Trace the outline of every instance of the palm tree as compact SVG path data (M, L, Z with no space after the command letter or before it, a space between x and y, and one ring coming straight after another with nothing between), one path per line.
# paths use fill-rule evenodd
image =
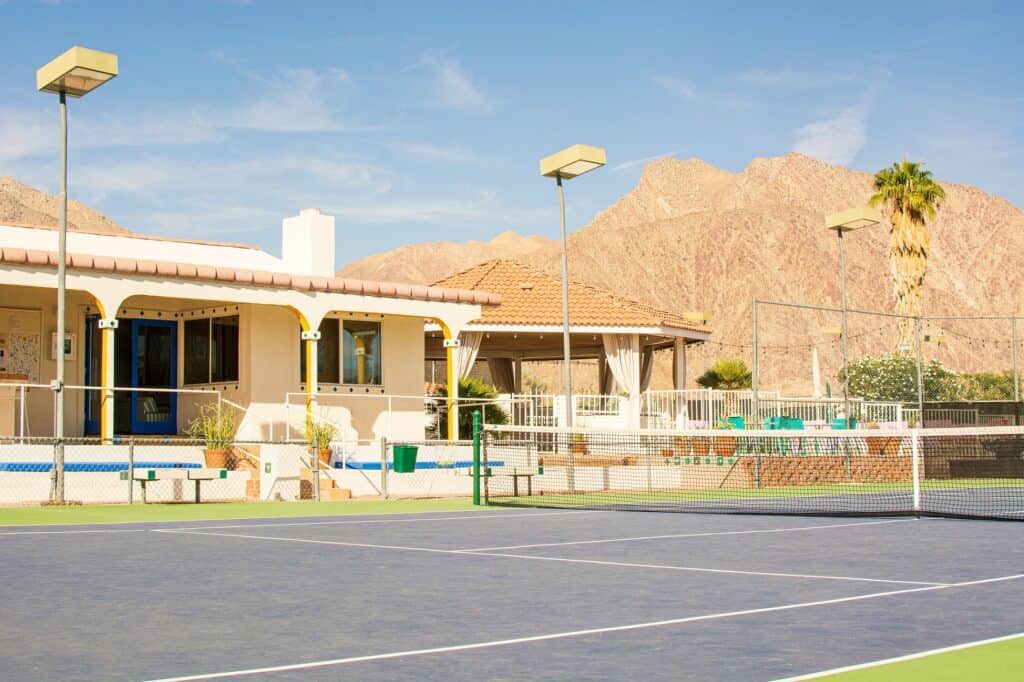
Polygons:
M871 206L885 205L889 209L891 222L889 249L890 271L893 277L896 313L916 317L921 314L922 291L926 273L930 238L926 222L935 218L936 211L945 196L943 188L933 179L930 171L924 170L922 162L901 161L875 174L874 185L876 192L869 200ZM913 343L913 324L909 319L900 323L900 349L906 351Z

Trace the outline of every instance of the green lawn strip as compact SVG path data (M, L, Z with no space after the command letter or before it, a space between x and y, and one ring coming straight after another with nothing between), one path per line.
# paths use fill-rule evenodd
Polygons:
M191 521L257 518L285 518L294 517L478 510L467 497L444 499L402 500L362 500L331 502L317 502L313 501L293 502L175 504L93 505L58 507L14 507L0 508L0 525L39 525L142 522L187 520Z
M898 680L904 682L959 682L965 680L976 682L986 682L1024 679L1024 636L1002 641L885 664L813 678L817 680L840 682L889 682Z

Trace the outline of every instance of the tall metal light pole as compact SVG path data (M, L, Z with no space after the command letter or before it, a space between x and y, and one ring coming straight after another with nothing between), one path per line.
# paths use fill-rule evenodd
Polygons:
M567 427L573 427L571 369L571 355L568 286L566 216L563 183L563 179L571 179L602 166L606 163L605 149L584 145L575 145L539 161L542 176L555 178L560 207L562 251L561 257L563 332L563 352L565 407L565 422Z
M66 292L67 175L67 96L80 98L115 77L118 72L118 60L116 55L75 46L46 65L37 70L37 90L59 94L60 120L61 120L60 145L61 168L59 202L58 258L57 267L56 376L53 385L56 392L55 411L55 441L52 498L56 504L65 503L64 486L64 355Z
M841 328L843 365L844 428L850 428L849 380L848 373L848 334L847 311L846 276L844 233L876 225L881 222L880 212L876 209L868 207L851 209L828 216L826 220L826 228L837 232L839 243L841 290Z

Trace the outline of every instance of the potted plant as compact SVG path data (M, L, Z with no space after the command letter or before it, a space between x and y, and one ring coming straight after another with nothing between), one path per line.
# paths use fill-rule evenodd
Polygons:
M687 456L690 454L691 446L691 439L687 437L677 435L673 437L673 450L668 452L665 456Z
M190 422L187 431L194 439L204 440L204 451L205 463L208 468L227 468L230 461L230 448L233 442L237 426L235 415L232 409L222 409L218 403L211 403L200 407L198 416Z
M572 435L571 450L573 454L586 455L588 452L585 434L579 433L573 433Z
M735 453L737 446L737 439L733 436L715 436L713 440L713 445L714 451L717 456L731 456ZM734 422L723 419L717 422L715 428L718 430L733 430L736 426Z
M331 423L322 417L312 419L310 424L309 431L310 444L314 444L319 448L318 455L320 460L323 465L330 466L332 456L333 452L330 446L337 432L337 428ZM311 446L310 451L314 448Z
M877 436L875 437L866 437L865 439L869 455L873 457L894 456L898 454L899 446L902 439L898 437L885 437ZM866 425L868 430L877 430L881 427L876 423L872 422Z

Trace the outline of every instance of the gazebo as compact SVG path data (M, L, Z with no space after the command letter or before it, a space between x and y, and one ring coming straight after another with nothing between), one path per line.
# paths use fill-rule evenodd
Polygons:
M492 377L501 394L522 394L522 362L563 361L562 334L561 279L536 268L512 260L492 259L438 281L434 285L500 294L501 304L483 309L482 316L463 327L453 356L459 379L468 376L477 360L486 361ZM703 323L626 298L618 294L578 282L569 283L570 338L573 360L598 360L600 394L615 395L620 391L628 394L628 426L639 429L641 418L641 394L649 388L655 350L673 350L673 387L682 391L686 376L685 345L706 341L712 332ZM442 334L428 326L425 343L425 360L444 361L446 357Z

